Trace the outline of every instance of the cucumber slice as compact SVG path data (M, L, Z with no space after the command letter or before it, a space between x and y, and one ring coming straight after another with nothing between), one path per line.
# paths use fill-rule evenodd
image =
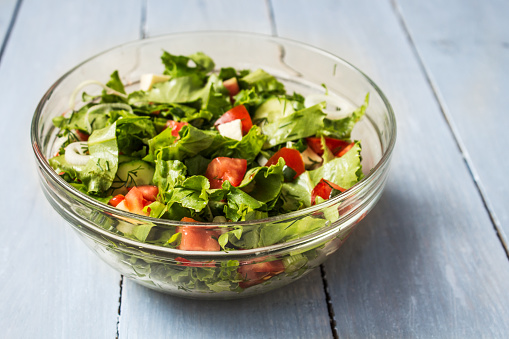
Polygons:
M125 183L125 187L139 186L144 185L148 185L152 183L152 179L155 171L154 167L150 164L144 161L138 159L125 162L119 164L114 185L117 184Z
M259 106L254 115L253 120L254 123L257 124L264 121L271 123L282 117L290 114L295 112L291 101L287 100L283 98L274 97L269 99L260 106Z

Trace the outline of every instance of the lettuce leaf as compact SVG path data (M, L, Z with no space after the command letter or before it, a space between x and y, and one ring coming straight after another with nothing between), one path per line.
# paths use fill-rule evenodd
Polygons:
M278 198L284 181L283 170L285 163L283 158L280 158L278 163L269 167L256 167L249 170L245 175L244 179L238 187L255 199L261 202L269 204Z
M137 91L130 94L128 99L130 104L141 106L153 103L168 105L173 105L182 109L183 105L179 106L177 104L188 104L200 109L202 111L190 114L190 110L185 110L186 115L182 120L190 121L195 119L202 118L210 120L213 117L218 117L231 108L228 91L224 87L221 80L214 74L210 75L205 84L201 77L196 74L185 75L165 82L154 84L152 89L148 91ZM176 111L177 115L180 112Z
M265 203L259 201L243 191L239 188L232 186L227 180L223 184L223 188L229 192L226 194L227 204L225 207L225 212L226 218L232 220L232 221L260 219L267 215L266 211L267 207Z
M164 143L164 141L159 142L154 147L154 155L161 160L183 160L186 158L192 157L209 148L213 143L218 134L215 132L201 130L191 125L187 125L182 127L179 133L180 139L170 145L161 147ZM149 161L152 159L147 159L145 160ZM165 134L171 133L169 131Z
M283 183L281 191L281 198L283 202L282 207L284 211L294 211L304 207L308 207L311 206L311 193L315 185L311 179L308 170L300 175L297 179L292 182Z
M275 94L284 94L285 90L284 85L280 82L273 76L261 69L258 69L246 75L240 79L241 84L245 84L249 88L254 88L258 92L269 92Z
M285 222L268 224L261 228L260 233L259 246L268 246L276 243L289 241L294 239L299 238L311 233L317 229L325 226L326 220L309 216L300 219L292 220L285 220Z
M208 91L208 87L204 87L202 79L194 73L190 75L174 78L166 82L154 84L152 89L149 91L136 91L129 94L128 101L131 104L145 104L150 102L171 104L176 103L187 103L196 101L202 97L204 92Z
M117 70L116 70L110 75L110 79L106 84L106 86L116 91L121 93L126 94L125 88L122 82L121 81ZM104 103L125 103L128 101L127 100L123 98L116 95L107 94L105 90L103 90L101 97L101 102Z
M324 129L320 133L325 136L340 139L349 139L352 131L355 125L364 115L368 105L369 101L369 92L365 98L363 105L356 110L349 116L342 119L335 120L331 120L326 118L324 120Z
M163 55L161 57L162 63L164 64L165 68L164 74L171 76L173 78L194 74L200 74L204 76L209 72L214 69L215 64L211 58L202 52L198 52L189 56L173 55L166 51L163 51ZM194 62L195 66L190 66L190 61Z
M246 159L247 163L250 164L255 160L263 146L267 137L262 132L258 126L253 126L250 130L240 141L222 136L220 134L216 134L212 144L203 153L203 155L212 159L218 157L225 157Z
M154 162L157 157L156 154L160 149L173 145L173 144L176 139L172 134L172 130L169 128L167 128L153 138L148 141L148 154L143 160L150 162Z
M115 177L116 172L118 168L118 150L116 138L116 123L107 128L94 131L90 136L88 143L89 151L91 158L79 174L78 177L87 188L88 192L93 193L102 193L109 189Z
M176 186L181 184L185 181L186 169L185 165L181 162L177 160L170 160L166 161L162 160L156 160L155 165L155 171L153 179L154 184L157 185L161 196L163 197L163 201L166 202L171 198L171 192ZM167 198L167 193L169 195Z
M186 165L187 169L188 175L192 176L195 175L202 175L205 173L209 163L210 163L210 160L200 155L195 156L184 160L184 164Z
M315 170L309 171L309 176L314 187L323 178L336 184L345 189L350 188L363 178L360 151L361 153L361 147L359 142L355 142L357 143L344 155L342 157L336 158L326 163L322 166Z
M263 133L268 136L268 138L263 148L268 148L290 141L296 140L315 135L319 131L323 129L323 121L326 114L323 113L321 103L307 108L300 110L288 115L283 116L271 123L263 125Z
M208 205L208 195L207 190L211 187L208 179L202 176L193 176L184 180L181 185L176 185L172 193L170 202L180 203L183 207L192 209L197 212L199 212Z
M119 151L128 156L137 154L138 152L143 151L145 145L148 144L148 140L155 137L157 134L154 124L148 117L144 117L133 115L122 118L116 121L117 129L116 133ZM146 151L141 153L145 155Z

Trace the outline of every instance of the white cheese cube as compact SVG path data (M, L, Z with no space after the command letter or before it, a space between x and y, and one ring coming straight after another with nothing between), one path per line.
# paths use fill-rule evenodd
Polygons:
M149 74L143 74L140 78L140 90L147 91L151 89L154 84L167 81L170 79L170 76L165 75Z
M257 158L256 160L259 165L263 167L268 161L268 159L262 155L260 154Z
M217 128L220 134L221 135L235 140L239 140L239 142L242 138L242 123L240 119L238 119L222 124L218 125Z

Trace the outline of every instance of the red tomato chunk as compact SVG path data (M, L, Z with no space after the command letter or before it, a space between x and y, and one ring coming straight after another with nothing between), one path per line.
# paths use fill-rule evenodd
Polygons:
M339 151L338 150L335 154L336 157L341 157L347 153L355 144L355 142L352 142L344 148Z
M267 280L276 275L282 273L285 269L284 265L281 260L276 260L274 261L262 262L258 263L248 264L246 263L238 268L238 272L242 277L243 281L239 283L240 288L245 288L262 283Z
M331 195L332 189L335 189L340 191L344 193L345 189L329 181L322 178L320 181L314 188L311 195L311 202L313 206L316 202L316 197L319 196L325 200L329 199Z
M214 126L224 124L235 120L240 119L242 124L242 134L244 135L248 133L252 126L252 121L250 116L247 110L244 105L240 105L234 107L225 113L215 122Z
M234 77L227 80L224 80L223 83L224 86L229 92L230 97L232 97L239 93L239 86L236 77Z
M329 148L331 152L335 154L339 152L349 145L350 143L346 141L338 139L330 138L325 138L325 142L327 147ZM307 143L310 148L317 154L321 156L324 152L321 141L321 137L310 137L306 139Z
M168 120L165 125L165 128L171 128L172 132L172 136L177 137L179 137L179 132L182 128L183 126L188 125L188 122L179 122L171 120Z
M228 180L232 186L239 186L243 179L247 169L247 161L244 159L240 159L224 157L219 157L212 160L209 164L206 171L205 176L209 181L212 189L221 188L224 181Z
M117 207L117 205L125 199L124 195L120 194L117 195L111 199L110 198L109 204L113 206L113 207Z
M182 250L193 251L220 251L220 246L217 240L218 236L217 232L213 230L198 226L181 226L177 228L177 232L181 233L181 239L178 248ZM187 222L191 222L195 223L198 222L191 218L184 217L181 221Z
M130 187L124 199L121 199L121 195L118 195L111 199L109 203L114 206L120 209L128 211L134 213L147 216L151 213L149 211L143 211L144 207L149 205L156 200L158 192L158 188L156 186L146 185L141 186ZM116 205L112 204L116 203Z
M157 186L149 185L144 185L142 186L137 186L137 189L140 190L143 196L143 198L151 202L154 202L157 198L158 192L158 188Z
M301 174L305 172L305 165L303 161L302 157L299 151L294 149L283 147L271 157L265 165L265 166L269 166L277 164L279 159L281 157L285 160L285 164L296 172L294 179L298 177Z
M81 131L79 130L75 130L75 133L79 140L82 141L88 141L89 138L89 134Z

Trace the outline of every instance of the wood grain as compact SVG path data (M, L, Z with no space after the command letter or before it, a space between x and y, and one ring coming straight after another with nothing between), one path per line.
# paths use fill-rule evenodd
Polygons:
M336 327L339 337L442 337L446 338L481 337L502 337L509 332L509 296L506 292L509 287L509 264L503 248L493 229L490 219L440 108L390 2L359 1L355 2L316 1L311 4L305 1L273 1L277 30L280 35L304 41L336 53L361 68L379 84L392 102L399 124L397 145L394 156L391 175L385 193L380 202L336 256L326 263L326 272L335 315ZM290 5L300 9L298 13L287 10ZM439 10L450 11L442 6Z
M509 138L506 133L509 123L509 116L506 109L509 105L509 96L505 94L509 89L509 23L507 19L509 12L509 1L448 1L448 11L436 11L441 1L398 1L399 8L420 56L433 84L452 127L476 178L505 243L509 245L509 184L506 178L509 160L506 155L509 148Z
M50 85L72 66L107 47L137 38L139 25L139 1L107 1L40 1L24 0L0 65L1 116L4 120L0 127L2 168L0 173L4 179L0 204L2 211L0 258L0 338L114 338L116 334L120 276L91 253L56 213L46 201L39 186L29 136L32 115L39 100ZM129 5L113 26L111 22L121 3Z

